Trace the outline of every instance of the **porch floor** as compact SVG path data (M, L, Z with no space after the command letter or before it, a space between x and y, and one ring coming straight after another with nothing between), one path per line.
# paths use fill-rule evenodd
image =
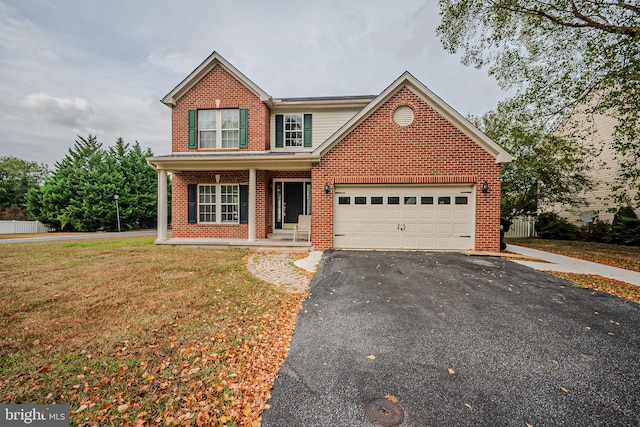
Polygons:
M245 239L200 238L171 238L164 240L156 240L155 243L161 245L203 246L222 247L235 247L248 248L265 251L272 250L298 252L306 252L313 251L313 247L311 243L307 241L293 241L291 235L291 239L257 239L254 241L249 241Z

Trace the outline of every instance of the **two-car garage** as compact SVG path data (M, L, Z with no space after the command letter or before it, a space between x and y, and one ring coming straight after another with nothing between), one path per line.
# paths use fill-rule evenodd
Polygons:
M475 210L474 187L469 185L362 185L336 185L334 194L334 247L345 249L424 249L447 250L470 249L474 248Z

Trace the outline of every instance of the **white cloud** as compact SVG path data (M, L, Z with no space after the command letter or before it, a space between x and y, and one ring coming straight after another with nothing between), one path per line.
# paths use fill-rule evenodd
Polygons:
M194 64L197 64L205 59L192 52L184 51L163 52L155 51L150 53L144 61L144 65L154 68L159 71L168 72L179 76L186 77L195 68Z
M404 71L408 71L463 114L482 114L506 96L484 72L462 66L456 57L445 53L433 31L439 20L437 2L414 0L391 2L387 0L325 0L321 2L239 0L234 2L152 0L93 2L82 0L0 0L0 153L51 164L61 158L73 144L76 135L96 134L105 146L112 145L118 137L150 147L157 154L167 154L171 148L171 110L158 101L215 50L268 93L276 97L378 94Z
M39 117L51 123L71 126L81 124L87 121L93 113L92 107L85 99L79 98L66 99L54 97L46 93L41 92L28 95L20 104L31 112L39 115Z

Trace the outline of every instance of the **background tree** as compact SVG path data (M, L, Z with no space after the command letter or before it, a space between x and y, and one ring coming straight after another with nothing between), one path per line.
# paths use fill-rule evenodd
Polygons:
M593 184L586 174L590 166L587 160L587 149L575 146L571 141L550 133L543 128L529 127L535 120L518 121L511 116L508 111L499 110L499 112L489 113L479 120L471 119L484 133L514 155L513 161L503 166L501 177L502 196L501 201L501 216L509 218L525 214L535 214L540 207L549 207L557 203L575 206L584 201L579 195Z
M0 219L5 220L27 220L27 211L25 207L26 197L27 192L32 188L39 188L42 184L44 180L50 173L47 165L35 162L27 161L14 157L0 157Z
M137 142L133 149L120 138L113 149L104 150L93 134L85 138L79 137L64 159L56 164L56 170L40 189L29 191L27 199L27 207L32 216L61 231L83 231L114 230L118 228L114 195L119 194L120 218L123 230L151 224L149 218L155 218L156 212L155 202L156 192L155 184L151 189L148 183L150 174L156 175L146 164L145 155L151 155L150 151L142 152ZM154 206L149 206L149 200L153 200Z
M115 145L109 149L109 155L115 159L118 172L124 177L123 187L119 190L122 221L135 227L147 228L156 226L157 220L157 173L147 165L146 158L153 155L150 149L143 151L138 142L131 146L125 143L122 138L118 138Z
M640 34L640 7L636 0L517 0L439 0L442 22L438 29L443 45L452 53L462 52L464 64L487 68L503 88L517 89L515 96L505 103L512 109L521 111L527 118L538 117L538 125L551 130L562 123L565 136L570 138L564 120L579 106L586 114L599 113L613 116L618 120L613 143L623 170L621 178L627 185L620 186L621 190L640 186ZM583 123L573 129L573 137L577 141L591 130L588 123ZM619 198L624 199L626 195L622 191ZM640 205L639 195L635 203Z

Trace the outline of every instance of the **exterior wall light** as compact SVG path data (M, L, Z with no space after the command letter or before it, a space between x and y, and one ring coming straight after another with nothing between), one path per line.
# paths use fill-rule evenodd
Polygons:
M325 183L324 186L324 190L325 194L328 194L330 191L330 187L328 183Z
M482 185L482 193L488 193L489 189L489 184L486 180Z

